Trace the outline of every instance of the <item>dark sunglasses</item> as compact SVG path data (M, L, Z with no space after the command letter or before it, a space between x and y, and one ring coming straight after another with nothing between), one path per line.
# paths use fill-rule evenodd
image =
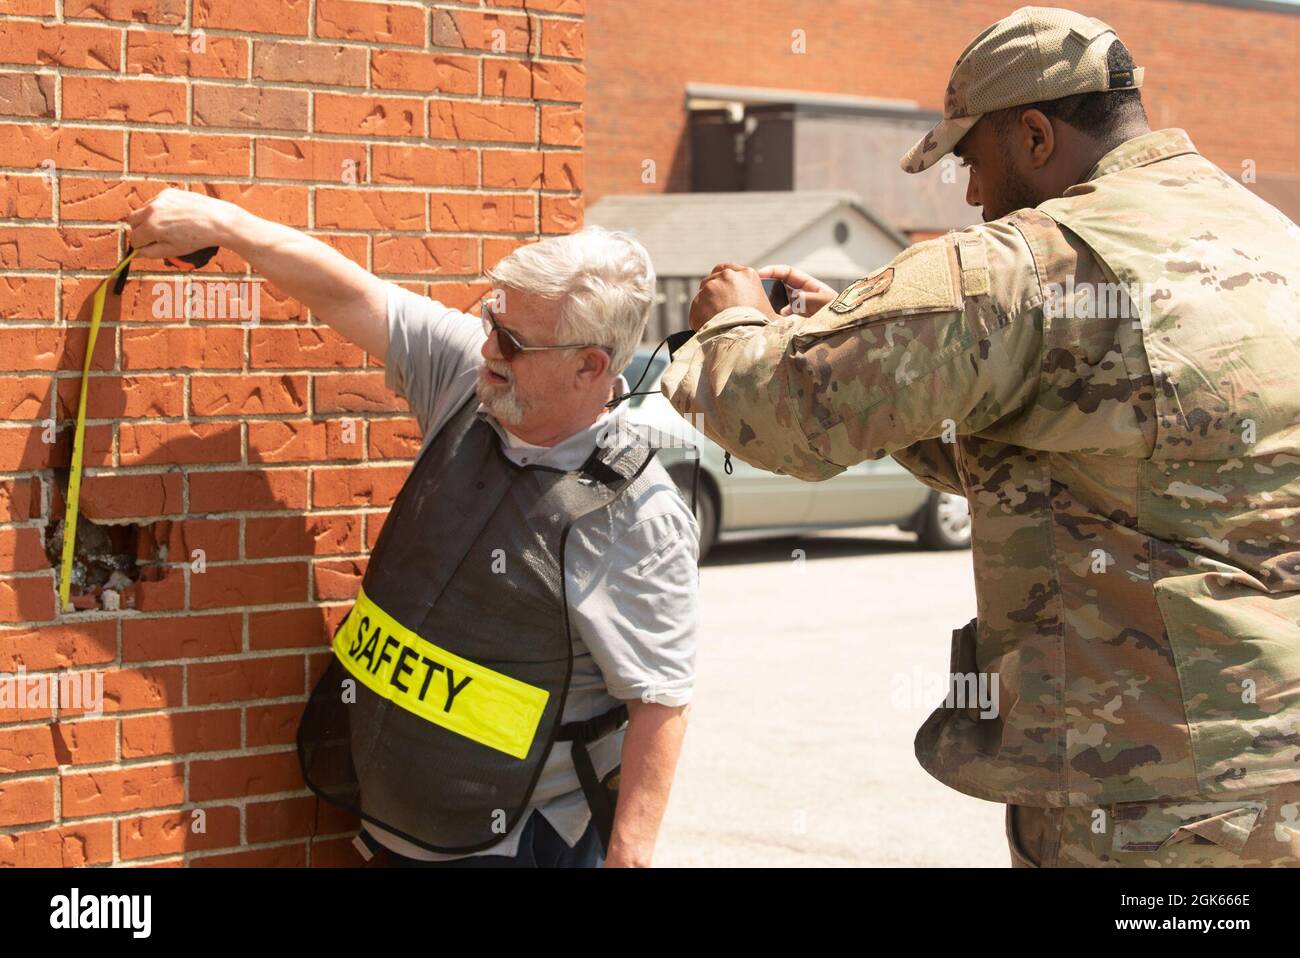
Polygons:
M518 354L528 352L550 351L567 349L594 348L601 349L612 355L612 351L609 347L598 344L575 344L544 346L524 346L512 332L499 325L490 307L485 302L482 307L482 319L485 333L490 337L496 332L498 345L503 357L507 362L513 361Z

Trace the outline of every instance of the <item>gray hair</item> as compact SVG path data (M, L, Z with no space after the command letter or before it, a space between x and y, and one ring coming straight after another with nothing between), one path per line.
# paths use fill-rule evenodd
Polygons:
M494 286L514 288L546 299L562 301L557 334L561 342L595 343L611 348L611 373L620 373L629 365L641 340L655 296L655 272L646 249L627 233L590 225L578 232L550 237L517 249L486 273Z

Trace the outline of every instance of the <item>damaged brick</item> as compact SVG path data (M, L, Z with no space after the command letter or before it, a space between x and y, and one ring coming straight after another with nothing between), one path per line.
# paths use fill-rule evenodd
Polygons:
M69 600L75 610L117 611L136 608L135 582L158 581L165 576L171 520L143 524L131 522L98 522L79 511L70 580ZM66 526L65 493L67 487L68 469L55 469L55 502L44 531L45 554L55 572L55 589L59 589Z

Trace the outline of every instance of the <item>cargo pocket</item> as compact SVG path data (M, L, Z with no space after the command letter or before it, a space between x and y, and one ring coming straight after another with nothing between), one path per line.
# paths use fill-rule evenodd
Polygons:
M1122 804L1114 807L1116 819L1112 848L1116 853L1167 853L1171 858L1188 857L1203 859L1221 859L1226 863L1241 854L1265 806L1263 802L1225 802L1137 803Z

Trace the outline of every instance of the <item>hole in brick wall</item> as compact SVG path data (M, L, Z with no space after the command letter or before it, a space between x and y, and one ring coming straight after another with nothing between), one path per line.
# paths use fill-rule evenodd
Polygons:
M136 607L135 582L156 581L164 576L171 522L166 520L144 524L129 522L98 522L79 511L70 580L69 599L74 609L114 611ZM54 475L57 498L45 529L45 554L55 572L56 593L60 585L66 518L65 506L69 469L54 469Z

